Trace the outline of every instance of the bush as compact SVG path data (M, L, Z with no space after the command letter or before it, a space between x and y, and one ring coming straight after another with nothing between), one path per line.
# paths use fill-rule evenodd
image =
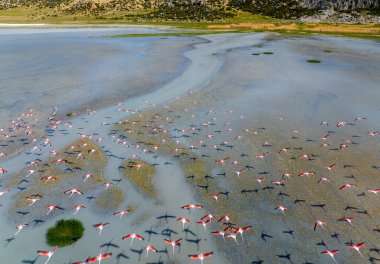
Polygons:
M83 236L84 232L84 227L80 221L73 219L68 220L61 220L57 221L54 227L48 229L47 236L47 244L51 246L58 246L62 247L74 244L78 240Z
M322 63L320 62L322 61L313 59L311 60L307 60L308 63Z

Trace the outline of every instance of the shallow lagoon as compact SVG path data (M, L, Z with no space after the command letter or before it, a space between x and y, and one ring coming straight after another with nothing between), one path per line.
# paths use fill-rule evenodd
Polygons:
M169 39L149 38L142 39L138 38L123 39L115 38L106 38L102 36L132 33L148 33L161 32L157 29L143 28L126 28L122 29L6 29L0 30L0 73L0 102L1 108L0 125L4 126L4 122L15 117L19 113L32 108L37 112L57 106L64 113L71 111L82 111L88 108L96 108L122 100L126 98L152 91L180 74L188 62L182 55L196 39L194 38L173 38Z
M257 138L253 136L245 138L227 153L238 160L241 153L247 153L251 156L241 162L253 163L256 168L251 175L255 177L266 171L270 174L267 179L278 179L284 168L282 163L271 157L266 161L257 161L253 156L269 150L262 144L267 140L276 147L273 153L284 144L292 144L291 132L294 128L302 132L295 144L317 152L317 144L307 139L316 140L326 132L319 124L322 120L330 121L332 131L336 121L345 120L351 121L356 116L369 117L359 126L349 128L332 141L336 144L353 133L361 134L363 139L356 139L360 144L343 157L355 164L355 158L364 150L373 151L373 157L368 162L376 160L377 139L365 138L367 131L379 129L377 104L380 98L378 93L380 48L377 42L362 40L316 36L312 37L293 37L261 33L257 34L225 35L204 36L211 43L200 44L185 55L194 61L183 66L184 73L155 92L126 101L123 107L145 110L153 104L158 104L154 111L161 111L163 115L169 115L164 105L168 104L171 110L185 117L170 124L170 128L186 128L193 123L197 125L215 117L216 126L205 129L199 135L187 140L180 140L185 146L194 145L207 134L219 129L223 131L229 121L233 132L208 140L208 144L218 144L226 140L230 141L245 128L253 130L265 127L269 132ZM288 263L287 259L281 259L277 256L291 253L293 262L331 263L318 252L323 249L314 245L322 238L329 246L342 248L338 260L344 263L359 263L360 257L352 255L343 250L344 243L338 243L327 234L319 233L311 239L301 233L310 231L314 218L321 214L309 208L300 209L292 204L292 200L280 199L276 192L266 193L260 190L259 195L246 197L239 194L241 188L257 187L250 182L245 184L235 180L229 174L227 180L218 179L221 190L230 189L236 195L226 204L240 208L239 225L253 225L254 232L245 236L246 243L237 247L232 240L224 244L219 237L212 239L203 233L202 227L192 226L191 230L201 239L200 251L214 250L215 258L207 259L207 263L237 263L233 260L240 257L244 264L262 259L269 263ZM124 181L119 185L127 194L124 206L135 204L137 209L122 225L116 217L98 215L85 211L78 215L86 224L86 236L73 247L60 249L50 263L66 263L97 254L101 247L105 252L110 241L109 251L115 254L110 263L147 262L173 262L187 263L187 254L195 254L198 250L193 243L184 243L180 253L174 258L164 253L146 258L128 248L129 243L121 240L121 236L135 230L143 232L152 228L161 235L154 236L150 242L160 250L164 249L162 231L169 226L183 236L180 225L173 221L168 224L156 218L166 213L178 216L185 214L192 218L199 217L208 212L212 207L195 215L184 213L180 206L188 202L201 201L203 193L186 181L176 161L164 155L158 158L138 152L149 162L159 164L156 186L160 193L158 202L146 199L134 189L128 181ZM113 123L126 118L126 114L113 107L102 108L93 115L73 119L73 130L65 137L59 130L52 136L53 146L61 148L78 138L77 132L105 136L105 141L100 145L118 157L127 157L137 152L133 149L121 147L108 135L112 127L100 126L101 121ZM12 241L2 251L8 259L15 262L33 260L36 256L36 251L47 248L44 242L44 231L62 216L71 217L71 212L62 213L33 229L25 229L16 240ZM378 240L374 234L368 235L365 224L375 228L378 212L361 197L359 203L369 210L372 220L360 219L352 237L344 236L344 241L368 239L369 246L363 251L366 256L370 256L369 247L377 244ZM294 197L302 194L313 202L321 202L309 191L317 186L305 181L290 179L291 185L283 191ZM39 156L25 154L1 163L13 173L23 168L23 162L48 156L50 148L46 148ZM23 219L9 220L6 216L10 198L2 198L2 229L7 230L4 239L11 237L14 232L14 225ZM107 180L121 176L117 168L123 161L110 156L105 169ZM146 43L156 42L158 38L131 39L136 45L136 57L143 58L147 56L143 51ZM340 212L330 214L329 208L324 217L328 218L330 226L341 232L349 233L349 227L334 223ZM339 171L338 177L351 172L373 176L377 173L363 166L358 158L358 168L351 171ZM99 240L92 224L110 221L110 227ZM279 202L284 202L290 209L286 217L273 213L273 207ZM224 157L225 153L210 149L203 151L211 157L209 161ZM261 232L275 236L275 242L264 243L260 236ZM356 193L346 197L336 196L338 201L356 202ZM287 228L296 228L294 240L282 232ZM173 42L188 43L189 38L168 38ZM360 188L369 187L368 179L359 179ZM322 64L307 64L307 59L320 59ZM326 194L326 200L335 197L332 187ZM205 67L204 71L195 71L191 66L198 63L199 67ZM317 166L326 165L328 161L321 158ZM170 160L174 164L173 168L162 164ZM56 102L66 107L67 101L60 102L61 95ZM181 98L178 103L167 103L177 97ZM173 200L171 194L181 195L179 199ZM192 90L196 91L194 96L185 94ZM307 192L302 191L303 184L309 187ZM216 177L221 167L211 173ZM324 53L323 49L332 49L332 53ZM151 105L143 104L144 100L152 101ZM286 121L280 122L279 117L285 117ZM118 61L110 59L111 66ZM12 197L17 191L12 191L8 197ZM93 69L82 65L88 72ZM35 263L42 263L43 259L39 258ZM191 119L190 114L194 114L198 117ZM293 168L286 163L285 169ZM331 208L342 210L338 205ZM211 109L215 114L206 114ZM251 53L261 53L257 57ZM19 255L15 253L25 248ZM270 51L274 54L262 54ZM134 249L139 250L140 243ZM330 156L323 154L324 159Z

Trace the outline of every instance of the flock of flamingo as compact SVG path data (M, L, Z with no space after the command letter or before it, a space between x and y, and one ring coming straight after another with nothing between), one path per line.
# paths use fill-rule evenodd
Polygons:
M239 141L265 133L265 129L252 130L244 127L235 127L229 122L218 123L217 113L213 111L206 113L205 118L198 117L195 112L190 115L191 122L183 129L173 128L174 115L179 118L180 113L170 110L170 106L165 106L162 111L165 115L154 116L145 124L129 120L111 123L100 122L100 125L128 124L136 128L135 132L128 131L126 135L144 130L148 133L161 134L171 134L176 140L177 147L171 151L178 157L187 158L183 154L185 148L206 160L218 169L224 177L251 178L258 184L254 190L235 190L207 193L216 176L204 175L207 185L199 187L205 190L200 199L209 199L206 206L201 203L192 203L181 206L183 210L188 210L190 217L180 216L175 216L176 222L181 225L183 233L189 225L194 224L203 228L204 232L208 233L225 241L229 239L238 246L244 241L243 234L247 232L251 240L260 238L256 236L257 230L254 225L248 224L240 226L236 222L247 222L247 219L241 220L226 215L218 217L212 213L207 213L200 219L191 219L191 215L197 210L213 211L209 204L213 202L217 204L222 196L232 199L230 193L238 197L233 201L237 202L249 193L257 193L262 190L279 190L284 202L274 205L273 213L279 211L281 216L286 217L288 211L293 209L285 205L289 199L283 191L288 184L292 184L292 177L299 177L311 179L316 178L317 184L331 184L335 181L333 172L336 168L345 166L337 153L335 162L323 166L328 176L322 175L311 169L304 170L300 172L288 171L284 172L276 179L270 181L267 176L257 177L253 164L277 155L288 156L287 162L291 160L304 160L313 161L320 158L320 155L309 153L307 148L298 149L294 146L274 146L268 142L264 142L262 146L266 151L252 156L242 153L239 159L230 158L235 154L225 154L234 150ZM1 134L3 141L8 145L12 143L14 137L24 134L33 146L30 153L38 152L47 147L54 147L49 137L33 138L35 127L28 125L28 119L35 117L33 111L27 111L16 119L11 121L9 127L1 128ZM356 126L367 119L363 117L358 117L348 121L338 121L333 126L338 131L333 131L329 122L323 121L318 125L327 129L326 133L319 138L320 149L334 149L335 152L346 151L355 146L355 142L351 139L345 139L335 147L330 145L330 137L349 126ZM375 243L364 241L366 237L354 237L346 243L345 248L355 251L363 259L363 263L368 260L373 263L380 260L371 256L370 252L380 251ZM139 156L137 150L146 154L156 155L160 154L160 148L166 144L165 140L161 140L161 145L152 145L145 142L130 142L120 134L110 133L116 143L128 147L137 149L135 157ZM364 186L356 182L356 177L351 177L343 184L337 187L337 192L346 192L359 190L361 196L374 195L376 198L380 190L379 182L372 182L373 186ZM56 118L58 110L55 108L49 118L49 129L56 129L61 126L70 129L73 125L70 121L66 122ZM180 248L186 240L179 237L175 239L162 239L162 243L171 249L172 255L176 254L176 247ZM112 257L112 252L104 253L100 252L98 256L87 258L83 261L76 262L72 264L101 262ZM320 217L310 227L310 232L328 231L326 226L333 225ZM325 244L326 249L319 252L329 257L338 264L337 256L343 249L330 248ZM191 260L198 260L202 263L213 256L215 252L201 252L187 257ZM120 239L129 241L132 247L134 240L145 241L143 234L131 233L120 237ZM351 228L355 228L356 217L344 215L336 221L347 223ZM24 177L27 179L36 173L39 160L28 163L28 174ZM38 254L47 258L45 264L49 262L59 247L57 246L49 251L37 251ZM143 248L148 259L150 253L160 253L156 245L146 244ZM71 199L84 194L77 188L73 188L63 192ZM58 155L59 150L50 150L50 156L55 157L54 164L62 164L67 161ZM79 150L74 159L86 159L87 155L91 155L97 150L93 149L86 153ZM30 202L28 207L32 208L44 198L32 196L26 198ZM95 130L93 135L77 135L81 139L96 140L99 145L102 138L95 136ZM57 179L53 174L41 178L42 182L54 184ZM101 236L104 229L111 225L106 222L94 226ZM128 210L114 211L114 216L121 219L131 212ZM48 216L59 208L59 204L50 204L46 207ZM21 230L28 227L29 223L23 223L16 226L17 231L14 236L20 235ZM81 209L87 208L83 203L72 208L75 216ZM197 145L186 146L183 138L191 138ZM373 138L378 136L378 131L369 131L365 136ZM5 167L0 167L0 174L11 177ZM290 254L277 256L281 259L286 259L293 264ZM93 176L89 173L83 176L83 182L90 181ZM109 182L100 183L107 189L115 183ZM380 215L379 206L374 206L378 211L373 213L377 220ZM366 255L362 252L369 242L371 247ZM216 229L214 224L220 224L220 228L210 231L207 227L212 226ZM7 159L10 155L1 151L0 157ZM302 131L292 130L291 135L300 135ZM0 196L7 194L11 190L1 190ZM300 204L307 202L299 198L295 203ZM262 235L260 239L273 238L269 235ZM288 118L283 116L278 119L285 122ZM343 209L344 213L349 212L354 208ZM224 140L222 135L225 135L232 140ZM251 263L264 263L260 259ZM324 259L319 263L328 263L328 259ZM373 230L380 233L379 229L373 226ZM189 114L190 110L186 109L182 112ZM238 115L238 120L246 117ZM218 124L222 129L214 129ZM215 143L222 137L222 142ZM265 183L266 187L260 187ZM320 205L321 209L326 205ZM90 111L91 115L96 112ZM119 103L117 107L123 106ZM213 188L217 190L216 184ZM186 178L191 179L191 175ZM303 263L313 263L307 261Z

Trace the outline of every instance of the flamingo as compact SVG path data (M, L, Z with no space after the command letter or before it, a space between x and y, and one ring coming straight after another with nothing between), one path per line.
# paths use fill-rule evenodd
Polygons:
M41 180L45 182L46 183L50 181L54 182L55 181L58 179L52 175L48 176L46 176L41 178Z
M356 184L346 183L348 184L344 184L344 185L340 187L340 190L343 190L347 188L355 188L358 186Z
M217 193L219 194L213 194L209 196L214 199L215 199L216 203L217 202L219 197L220 197L221 194Z
M334 262L338 264L338 263L335 258L335 254L338 254L339 252L339 250L334 250L330 251L328 250L321 253L322 254L329 255L334 261Z
M99 236L101 236L102 230L103 230L105 226L109 225L109 223L102 223L100 224L94 226L94 227L99 230Z
M225 158L219 160L215 160L216 163L218 164L222 164L222 165L229 160L229 157L225 157Z
M280 205L279 205L273 210L281 210L284 215L285 215L285 212L283 211L288 210L288 208Z
M368 136L369 135L373 137L377 136L379 133L378 131L372 131L368 132Z
M75 206L72 208L76 210L74 213L75 216L79 211L81 209L85 208L86 207L82 204Z
M194 213L195 209L196 208L201 209L202 207L201 205L197 204L190 204L182 206L183 209L190 209L190 207L193 211Z
M319 220L318 219L314 225L314 232L316 230L318 226L320 226L324 229L326 230L324 226L323 225L327 223L324 222Z
M146 259L148 257L149 251L153 251L153 252L157 253L157 251L153 246L149 245L147 246L142 250L146 250L147 254L146 252Z
M66 163L67 161L63 159L60 158L55 160L54 159L53 164L59 165L57 164L61 163Z
M98 261L98 264L102 263L101 262L101 260L106 259L110 257L111 257L112 253L109 253L103 254L100 252L98 256L91 258L89 258L85 261L88 263L93 263L97 261Z
M48 215L55 210L58 209L58 205L49 205L45 207L49 209L49 210L46 215Z
M215 222L218 222L217 218L213 215L211 214L209 214L204 216L200 219L203 220L206 218L209 218L210 222L212 222L212 220L215 220Z
M173 241L165 239L164 239L166 243L172 246L173 254L174 256L174 249L176 245L180 245L182 240L183 239L180 239Z
M0 174L4 174L7 173L7 170L3 169L5 168L0 167Z
M106 186L106 189L104 190L106 190L111 186L114 184L111 182L105 182L107 183L102 184Z
M36 150L41 151L41 148L40 148L36 146L34 146L31 151L32 152L34 152Z
M237 241L237 234L235 233L231 233L233 234L227 234L226 237L234 239L234 240L238 246L239 244Z
M246 169L242 169L238 170L234 170L232 171L236 173L239 178L241 176L239 175L245 171L245 170Z
M339 220L341 221L345 221L348 222L352 227L352 220L355 218L351 217L343 217Z
M353 249L357 251L364 260L365 258L360 251L360 249L364 246L364 242L361 243L359 243L356 245L352 243L348 246L348 247Z
M203 226L205 231L206 232L207 232L206 228L207 224L210 224L212 222L209 220L204 221L206 222L201 221L197 222L196 223Z
M38 163L35 159L35 161L29 163L30 166L33 166L38 167Z
M348 123L345 121L340 121L342 122L338 122L337 125L338 128L342 128Z
M31 169L27 170L30 172L28 173L30 174L26 175L26 179L27 178L32 174L38 170Z
M332 165L324 166L322 166L330 171L337 166L334 164L330 164Z
M348 145L346 144L340 144L340 148L339 146L340 149L344 149L348 148Z
M212 256L213 254L213 252L209 252L207 253L195 255L189 255L189 258L192 259L198 259L202 262L200 263L203 264L203 260L207 258Z
M0 196L2 196L7 193L8 193L8 191L10 190L6 189L0 192Z
M55 247L50 251L38 251L37 253L42 256L46 256L48 257L45 263L46 264L49 262L50 258L51 258L58 247L57 245L56 247Z
M243 233L249 231L251 228L251 226L246 226L248 227L244 227L232 228L235 234L238 234L238 232L241 236L243 242L244 242Z
M264 153L257 155L254 157L258 158L263 159L270 154L268 153Z
M380 192L380 188L376 189L367 189L368 192L373 193L376 195L378 195L376 194Z
M282 181L271 181L271 183L275 185L284 186L285 180L280 180Z
M213 235L220 235L222 236L224 241L225 241L225 238L226 232L231 228L229 227L225 228L224 230L211 232Z
M312 154L301 154L303 155L299 155L298 158L302 158L307 159L314 157L314 155Z
M75 188L73 189L71 189L64 192L66 194L70 193L69 197L67 198L69 198L75 193L80 195L84 194L82 192Z
M319 138L322 140L327 141L329 136L329 134L326 135L322 137Z
M86 173L88 174L85 174L83 178L84 178L84 182L86 182L89 178L93 178L93 175L90 173Z
M230 219L226 214L225 216L221 217L222 218L218 221L220 222L225 221L227 223L229 223Z
M315 175L315 172L311 172L305 171L307 172L301 172L298 176L302 177L305 176L309 177L311 175Z
M84 159L84 154L80 152L80 153L77 154L76 159L80 158Z
M141 241L145 239L141 236L135 233L134 233L127 235L122 238L122 240L132 239L131 240L130 246L132 246L133 242L135 238Z
M319 181L318 179L318 183L325 182L330 182L332 181L324 177L322 177Z
M125 211L115 212L114 215L116 216L120 216L120 218L121 220L124 214L127 214L131 211L127 210L123 210Z
M261 186L261 183L266 179L264 178L256 178L255 181L257 181Z
M36 197L27 197L26 199L31 202L28 206L30 206L34 205L37 201L42 200L40 198Z
M177 219L177 221L181 221L183 226L183 231L184 229L185 223L190 223L190 220L186 218L181 217Z
M23 228L29 225L30 224L19 224L21 225L17 225L16 228L19 230L13 235L16 236L17 236Z
M284 147L280 149L278 153L280 154L283 153L287 153L288 152L290 148L288 147Z

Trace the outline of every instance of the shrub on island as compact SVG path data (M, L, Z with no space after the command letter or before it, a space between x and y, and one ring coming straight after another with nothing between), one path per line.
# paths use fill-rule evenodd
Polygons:
M81 222L77 220L73 219L67 220L61 220L57 221L55 226L48 229L46 237L47 239L47 244L51 246L57 246L62 247L74 244L77 241L83 236L84 232L84 228Z
M307 60L308 63L322 63L320 62L322 61L313 59L311 60Z

